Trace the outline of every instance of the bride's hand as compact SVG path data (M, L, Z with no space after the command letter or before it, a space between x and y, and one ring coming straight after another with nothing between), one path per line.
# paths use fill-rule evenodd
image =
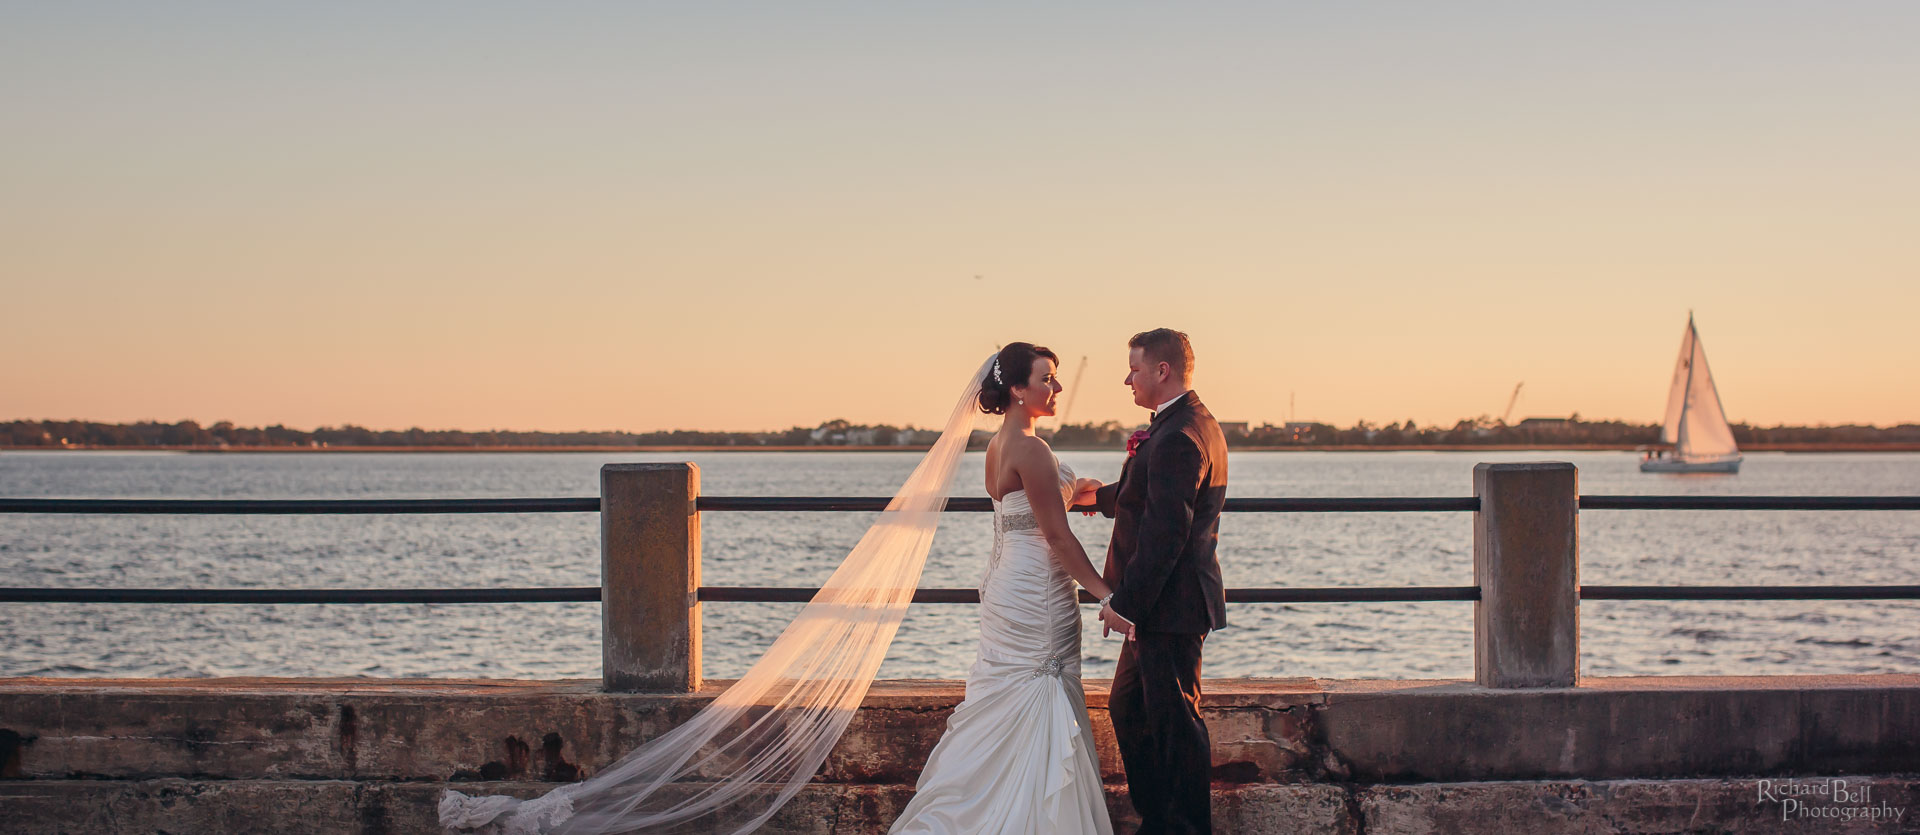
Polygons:
M1095 501L1095 493L1104 485L1099 480L1090 478L1076 478L1073 484L1073 495L1070 506L1092 505ZM1090 511L1085 515L1093 515Z

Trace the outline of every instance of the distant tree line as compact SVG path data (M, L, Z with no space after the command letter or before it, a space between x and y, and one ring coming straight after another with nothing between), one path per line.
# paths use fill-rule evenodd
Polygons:
M1460 420L1449 426L1435 425L1419 426L1413 421L1375 425L1365 419L1347 428L1316 422L1259 425L1225 424L1229 446L1276 447L1292 446L1553 445L1659 445L1663 426L1614 420L1584 421L1577 413L1567 418L1532 418L1510 425L1488 416ZM1920 424L1906 424L1887 428L1860 425L1758 427L1735 423L1730 426L1738 444L1903 444L1920 443Z
M81 421L15 421L0 424L0 447L377 447L702 446L931 445L939 432L887 425L857 425L838 419L815 427L797 427L775 432L727 432L678 430L637 433L612 431L600 432L479 431L410 429L402 430L376 430L350 425L303 431L277 425L262 428L238 427L226 420L205 427L192 420L175 423L143 422L122 424Z
M647 432L538 432L431 430L376 430L350 425L303 431L276 425L261 428L239 427L225 420L206 427L194 421L115 424L84 421L14 421L0 424L0 446L21 448L138 447L264 448L287 447L447 447L848 446L926 446L938 438L938 430L853 423L838 419L813 426L766 432L718 432L683 430ZM1661 426L1614 421L1584 421L1577 415L1562 419L1530 419L1511 425L1485 416L1456 422L1450 426L1360 422L1345 428L1314 422L1251 425L1243 423L1222 423L1230 447L1606 444L1621 445L1658 444ZM1920 443L1920 423L1888 427L1850 425L1757 427L1737 423L1731 428L1740 444ZM1123 448L1129 433L1145 426L1109 421L1041 427L1055 447L1070 449ZM969 445L979 449L991 434L975 430Z

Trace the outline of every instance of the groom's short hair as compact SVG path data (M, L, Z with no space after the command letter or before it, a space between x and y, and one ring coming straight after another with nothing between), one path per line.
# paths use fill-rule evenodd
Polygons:
M1142 348L1144 357L1151 363L1167 362L1175 378L1183 380L1190 379L1194 363L1194 357L1190 342L1185 333L1167 328L1159 328L1135 334L1128 342L1129 348Z

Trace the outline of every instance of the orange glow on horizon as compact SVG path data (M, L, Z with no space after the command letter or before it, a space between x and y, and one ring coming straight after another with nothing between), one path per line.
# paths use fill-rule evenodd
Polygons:
M9 129L0 139L1 418L485 430L771 430L827 420L934 426L978 360L1004 341L1033 340L1060 353L1062 382L1089 356L1072 421L1143 420L1121 383L1129 335L1163 325L1192 334L1199 391L1225 421L1312 421L1439 424L1502 411L1516 381L1527 383L1514 415L1659 421L1686 311L1694 309L1730 419L1755 425L1920 423L1920 249L1911 244L1920 197L1920 111L1909 104L1920 66L1920 9L1855 10L1840 27L1795 6L1755 3L1733 21L1708 9L1407 9L1389 19L1355 9L1255 10L1221 18L1170 10L1029 10L1017 22L983 9L939 22L888 6L837 19L774 9L749 21L707 9L464 11L458 25L423 10L337 7L258 11L205 27L158 8L20 10L0 59Z

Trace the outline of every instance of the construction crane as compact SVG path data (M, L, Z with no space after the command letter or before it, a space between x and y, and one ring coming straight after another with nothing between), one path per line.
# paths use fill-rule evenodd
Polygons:
M1501 419L1502 425L1509 425L1510 417L1519 397L1525 381L1520 381L1515 387Z
M1058 425L1064 426L1073 406L1088 363L1088 357L1083 355L1071 385L1067 388L1067 400L1057 417Z

